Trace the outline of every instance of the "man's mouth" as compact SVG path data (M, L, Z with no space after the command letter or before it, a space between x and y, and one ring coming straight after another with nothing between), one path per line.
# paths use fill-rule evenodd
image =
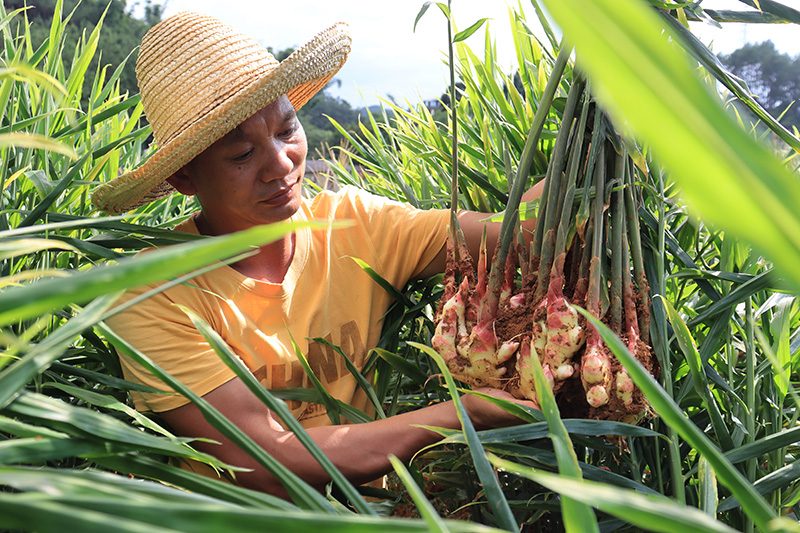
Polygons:
M270 205L280 205L286 202L292 198L294 194L294 189L299 183L299 179L287 185L283 186L270 197L263 200L261 202Z

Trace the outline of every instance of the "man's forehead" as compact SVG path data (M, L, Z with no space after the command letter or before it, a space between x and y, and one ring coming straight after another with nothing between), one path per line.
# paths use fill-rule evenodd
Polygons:
M238 125L230 132L217 141L219 144L226 145L235 143L244 140L244 133L240 125Z
M240 124L217 141L218 144L225 145L233 144L244 140L246 136L243 126L243 124ZM287 106L280 106L280 108L275 110L278 114L279 118L279 124L284 124L293 121L298 117L293 106L290 104ZM267 111L268 107L275 105L278 102L274 102L247 120L255 119L257 115Z

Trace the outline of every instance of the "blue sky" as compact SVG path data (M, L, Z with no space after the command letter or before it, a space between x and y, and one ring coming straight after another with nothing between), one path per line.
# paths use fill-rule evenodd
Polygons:
M356 106L377 104L379 97L391 95L401 101L438 97L447 85L446 72L443 62L446 39L444 16L433 5L413 31L414 22L423 0L397 0L382 8L385 4L371 0L285 0L279 3L272 0L169 0L166 5L165 17L183 10L194 10L215 16L252 36L263 45L279 49L301 45L317 32L335 22L344 21L350 24L354 41L351 56L338 76L342 87L333 93ZM794 25L764 27L736 24L719 31L708 25L697 25L693 29L705 43L713 42L715 52L730 52L741 46L745 41L758 42L772 38L779 50L794 56L800 53L800 28ZM512 65L513 50L508 21L508 4L518 6L517 1L495 0L453 0L453 14L457 25L461 30L480 18L490 18L501 66ZM704 0L703 7L722 9L747 9L738 0ZM483 36L480 32L467 41L477 52L482 51ZM521 0L530 22L536 21L530 1ZM800 9L800 0L782 0L784 4Z

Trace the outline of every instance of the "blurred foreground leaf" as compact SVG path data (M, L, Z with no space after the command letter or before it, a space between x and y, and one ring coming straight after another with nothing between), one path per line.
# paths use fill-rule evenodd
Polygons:
M599 3L593 0L543 0L575 49L581 66L587 70L596 94L620 128L629 127L638 139L652 146L655 156L679 183L689 204L709 222L747 241L760 250L788 279L796 291L800 291L800 216L797 211L800 200L800 181L775 157L746 133L724 110L718 96L697 74L697 65L681 47L683 40L664 24L654 11L639 0L623 0Z

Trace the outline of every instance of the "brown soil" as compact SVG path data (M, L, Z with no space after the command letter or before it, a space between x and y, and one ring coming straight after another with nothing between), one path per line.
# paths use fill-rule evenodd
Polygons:
M531 310L532 306L528 304L514 309L508 306L502 306L498 311L498 316L495 325L495 334L500 342L520 338L522 334L531 332L533 318ZM527 303L533 296L533 291L529 289L525 292Z
M432 504L439 516L447 519L468 521L472 519L470 508L467 504L471 503L468 499L458 496L459 492L450 487L434 482L428 474L423 473L424 484L422 488L428 501ZM401 500L391 512L391 517L410 518L421 518L419 511L400 480L394 472L387 475L387 489L401 496Z

